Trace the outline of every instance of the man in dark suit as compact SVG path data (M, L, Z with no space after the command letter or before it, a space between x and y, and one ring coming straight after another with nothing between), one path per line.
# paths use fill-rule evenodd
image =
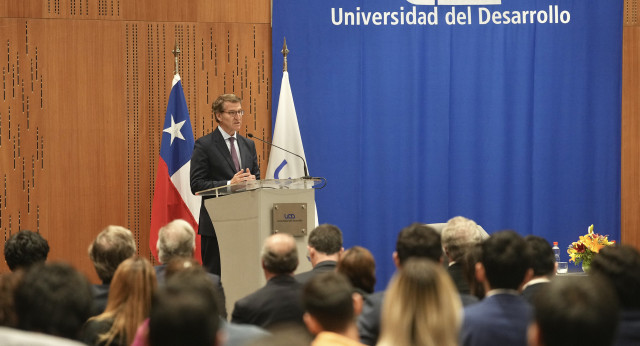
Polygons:
M533 272L533 277L523 286L522 295L527 301L531 303L534 295L543 287L549 283L551 278L554 276L557 269L557 265L551 245L544 238L537 236L529 235L524 238L527 244L528 253L530 257L531 268Z
M298 264L298 257L295 240L290 234L276 233L266 239L263 246L261 260L265 277L267 281L266 285L255 292L237 301L232 314L232 322L257 325L263 328L270 328L282 323L297 323L303 326L303 310L301 302L301 295L302 285L294 279L293 274Z
M457 216L449 220L443 228L441 233L443 249L448 259L448 271L460 294L470 295L470 287L464 274L464 270L462 261L466 251L475 245L480 243L484 239L485 235L474 221L461 216Z
M528 256L524 239L514 231L501 231L495 233L482 243L482 251L481 260L476 265L476 275L483 284L487 293L485 297L481 302L465 307L464 312L464 318L461 331L461 345L466 346L505 345L527 345L527 328L531 318L532 312L530 304L520 296L518 290L526 280L527 272L530 276Z
M260 175L254 142L238 134L241 127L244 113L241 103L241 99L232 94L225 94L218 97L211 106L219 126L212 133L200 138L195 142L190 169L190 183L192 193L222 186L260 179ZM210 272L217 275L221 275L219 247L213 225L204 204L206 198L203 198L200 212L198 233L201 237L201 255L204 267Z
M309 281L313 276L323 272L334 271L341 254L344 250L342 246L342 231L336 226L328 224L322 224L315 228L309 235L307 248L309 256L313 269L296 275L295 279L303 284Z

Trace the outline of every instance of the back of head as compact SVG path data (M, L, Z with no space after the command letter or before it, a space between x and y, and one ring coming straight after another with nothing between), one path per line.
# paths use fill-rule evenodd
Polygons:
M154 298L154 302L151 311L149 325L149 341L151 346L177 346L181 345L202 346L208 346L217 345L217 335L220 322L218 308L215 297L215 289L210 279L201 273L186 270L178 272L166 281L166 285L159 289Z
M6 241L4 249L4 256L9 269L13 271L19 268L27 268L32 265L37 263L44 262L47 258L50 249L47 241L38 233L28 230L23 230L14 234Z
M358 246L354 246L343 253L336 267L336 271L345 275L354 287L368 293L373 293L376 281L375 268L375 260L370 251L365 248Z
M338 253L342 248L343 242L341 230L336 226L329 224L322 224L311 231L308 240L308 245L318 251L330 255Z
M346 277L344 275L334 272L325 272L315 276L303 287L302 300L304 310L312 316L321 326L324 331L328 331L339 333L343 332L350 324L354 322L355 317L352 294L353 289Z
M23 271L17 271L1 274L0 277L0 326L4 326L13 328L17 328L17 317L15 309L14 297L16 288L20 281L23 274Z
M406 261L391 281L385 295L382 311L381 335L379 345L396 345L400 346L419 345L457 345L459 329L461 321L461 302L454 284L446 271L438 264L426 259L413 258Z
M106 284L110 283L117 268L120 263L134 255L136 251L135 241L130 230L120 226L110 225L100 232L88 249L89 256L93 263L97 273L103 283Z
M539 344L547 346L564 346L568 345L597 346L611 345L616 329L618 321L618 305L613 291L608 283L589 276L584 277L574 277L570 279L554 280L540 290L533 300L535 323L538 329ZM530 338L536 333L530 333Z
M606 278L611 283L617 294L620 304L623 309L640 309L640 276L640 252L636 249L627 245L618 245L616 246L609 246L602 248L597 256L594 256L591 266L591 274Z
M449 220L442 230L441 236L442 238L442 246L448 254L451 261L459 261L467 249L472 246L480 243L483 239L483 233L474 221L461 216L457 216Z
M554 274L555 264L555 259L552 247L548 242L548 241L541 237L532 235L529 235L524 238L527 246L527 252L530 257L530 264L535 277L542 276L550 276Z
M264 269L273 274L279 275L286 274L292 274L298 266L298 255L295 240L290 234L278 233L272 235L265 240L262 250L261 257Z
M174 258L181 257L192 257L195 250L195 232L192 226L186 221L181 219L177 219L160 228L157 243L158 257L161 263L167 263Z
M518 289L521 284L530 265L525 241L516 231L507 230L497 232L493 234L486 240L482 244L481 262L484 267L487 280L492 289Z
M25 273L15 292L15 304L18 317L18 327L23 330L40 332L72 339L76 339L79 331L83 324L91 314L92 304L92 294L90 284L84 276L67 264L57 263L35 265Z
M403 264L407 259L415 257L421 257L430 259L437 262L441 260L442 254L441 238L439 233L432 228L424 224L415 223L403 229L398 236L396 246L396 250L399 262Z

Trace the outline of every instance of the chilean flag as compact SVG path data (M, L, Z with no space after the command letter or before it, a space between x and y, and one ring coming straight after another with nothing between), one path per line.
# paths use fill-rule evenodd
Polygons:
M149 246L155 258L158 259L156 246L159 229L171 221L178 219L183 219L190 223L196 232L196 247L195 256L200 262L200 238L197 234L201 203L201 197L193 195L190 188L190 162L194 146L194 137L186 102L179 74L175 74L169 99L164 124L156 177L151 219Z

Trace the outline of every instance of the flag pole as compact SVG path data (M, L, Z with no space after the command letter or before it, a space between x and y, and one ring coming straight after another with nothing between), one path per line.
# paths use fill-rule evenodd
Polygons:
M287 64L287 56L289 52L289 51L287 48L286 41L286 37L284 37L284 41L283 48L281 52L282 53L284 58L283 67L283 72L287 72L288 69Z
M177 42L176 40L174 49L172 50L173 56L174 54L175 68L174 75L175 75L179 73L178 62L178 56L181 52L177 44Z

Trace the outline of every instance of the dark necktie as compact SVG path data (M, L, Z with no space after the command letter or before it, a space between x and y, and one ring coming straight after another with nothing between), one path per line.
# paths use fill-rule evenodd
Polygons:
M233 162L235 166L236 172L240 170L240 166L236 151L234 141L235 143L235 138L233 137L229 137L230 145L230 151Z

